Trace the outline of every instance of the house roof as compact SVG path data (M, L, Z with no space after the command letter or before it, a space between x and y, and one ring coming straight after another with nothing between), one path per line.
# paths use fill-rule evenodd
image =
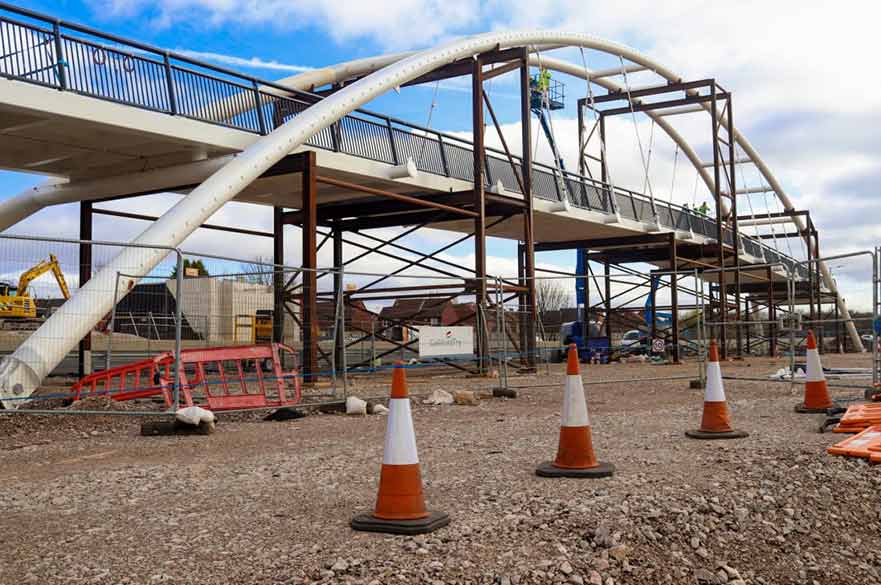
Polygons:
M434 318L440 319L445 308L452 303L446 298L438 298L431 297L427 298L419 298L397 299L393 305L389 306L383 307L380 313L380 317L384 319L404 320L409 319L428 320Z

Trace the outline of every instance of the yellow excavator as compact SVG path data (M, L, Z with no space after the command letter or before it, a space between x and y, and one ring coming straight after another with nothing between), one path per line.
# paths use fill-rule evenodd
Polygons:
M36 329L42 321L42 315L38 313L36 299L29 294L28 288L31 282L48 272L52 272L65 300L70 299L70 292L56 255L50 254L49 259L41 261L26 271L21 275L17 286L10 283L0 282L0 318L3 330L23 330Z

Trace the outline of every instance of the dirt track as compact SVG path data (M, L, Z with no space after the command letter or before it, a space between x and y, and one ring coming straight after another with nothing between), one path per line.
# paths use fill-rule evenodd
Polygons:
M416 407L415 422L429 506L451 514L451 526L418 539L357 533L348 528L350 516L371 506L375 495L386 418L318 415L287 422L223 421L210 437L144 438L137 435L137 421L107 417L83 419L0 417L0 489L5 507L0 519L0 583L348 583L733 583L881 583L881 468L825 455L825 448L842 437L816 433L818 417L793 413L797 398L784 383L730 381L725 384L736 426L752 433L744 440L699 442L682 435L700 422L701 391L687 389L687 381L612 383L586 386L598 457L618 466L614 478L592 481L539 479L533 473L536 464L552 457L556 449L562 376L558 373L511 381L525 387L517 400L485 400L478 406ZM625 365L590 366L585 381L693 374L694 366ZM765 376L781 364L758 358L723 365L726 374ZM866 358L829 356L826 365L866 365ZM446 390L472 387L474 380L456 379L437 383ZM855 396L855 391L835 391L839 397Z

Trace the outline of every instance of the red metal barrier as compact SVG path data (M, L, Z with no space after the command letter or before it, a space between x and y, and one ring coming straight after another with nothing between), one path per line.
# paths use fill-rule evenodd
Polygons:
M299 403L301 396L301 383L296 366L296 354L292 348L282 344L255 345L181 350L180 401L185 406L199 405L215 411L288 406ZM169 408L173 403L174 352L165 352L152 358L94 373L81 379L72 388L73 398L77 400L93 396L109 395L113 400L122 401L161 395ZM294 362L294 368L285 372L282 368L282 354L291 354L287 359Z

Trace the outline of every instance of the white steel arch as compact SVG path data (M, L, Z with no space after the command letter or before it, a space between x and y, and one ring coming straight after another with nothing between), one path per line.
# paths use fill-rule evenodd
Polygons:
M309 90L326 84L342 82L368 74L380 67L399 61L413 53L400 53L352 61L300 74L279 80L278 84L301 90ZM624 90L624 86L605 76L597 77L583 66L546 56L538 57L534 52L559 48L559 45L545 45L533 44L530 65L543 67L583 79L612 91ZM660 127L687 157L710 191L714 192L714 179L687 140L657 111L650 110L643 112ZM785 211L794 211L795 207L779 181L746 137L734 126L734 138L737 144L750 159L780 201ZM609 42L602 46L583 47L594 49L627 59L657 74L669 82L679 82L681 78L669 69L631 49L619 52L620 44ZM864 352L863 345L849 312L845 299L838 295L837 285L826 263L821 260L818 264L823 282L830 292L835 293L839 311L843 317L852 343L859 351ZM805 232L806 226L802 216L795 215L790 218L799 232ZM815 257L817 251L812 241L807 239L806 244ZM727 123L727 118L719 112L718 119L724 128ZM710 106L705 103L700 105L710 114ZM632 99L633 104L641 103L640 99Z
M132 242L139 245L178 246L187 236L264 172L315 134L376 97L449 63L495 49L538 45L573 46L610 52L647 67L670 79L677 79L671 72L658 66L628 47L585 34L554 31L491 32L453 41L406 57L368 75L311 106L295 118L260 139L212 175L174 206ZM6 406L16 407L17 401L9 402L5 399L29 396L47 375L111 308L114 290L119 286L126 291L157 265L167 253L163 250L146 251L127 248L111 260L12 354L0 362L0 398ZM120 277L117 285L118 274L123 271L133 276ZM81 318L69 319L73 314Z

